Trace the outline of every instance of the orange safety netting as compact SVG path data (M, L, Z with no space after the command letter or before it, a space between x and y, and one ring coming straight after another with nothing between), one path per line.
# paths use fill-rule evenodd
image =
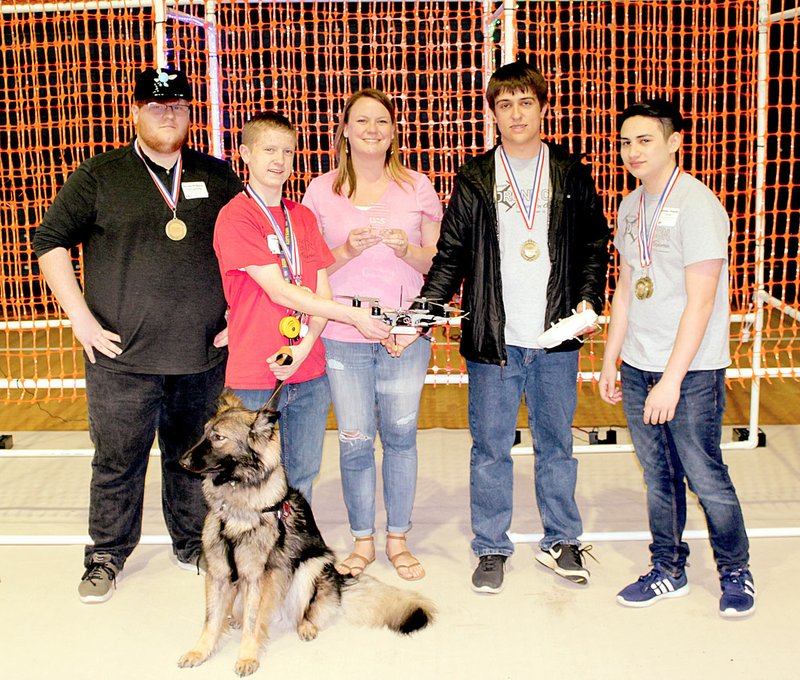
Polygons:
M730 294L735 315L753 312L758 268L762 266L766 292L777 302L766 307L761 362L771 367L795 368L797 322L774 305L796 310L798 203L797 69L800 29L797 17L769 25L765 236L756 243L757 1L598 0L518 3L513 39L488 18L489 7L482 2L225 2L215 3L223 154L241 168L235 151L243 121L258 109L278 109L291 117L300 130L299 155L287 193L298 199L310 178L331 168L333 133L346 96L364 86L380 87L398 102L403 159L409 166L429 175L446 202L458 165L490 144L483 97L487 74L500 62L502 42L515 39L518 51L541 66L551 86L552 103L544 135L586 153L612 225L616 204L633 185L625 176L617 154L615 118L634 98L662 93L679 101L692 123L682 151L682 165L718 193L732 217ZM3 150L0 208L3 278L0 330L0 398L6 402L71 398L80 392L68 382L82 377L81 353L52 296L45 289L30 249L30 236L67 175L85 158L127 142L132 132L129 111L132 76L140 67L156 63L155 16L151 3L63 3L39 6L4 1L0 56L0 146ZM189 71L195 91L193 145L209 151L212 140L209 69L215 68L205 28L172 16L165 22L169 63ZM753 362L752 316L743 316L732 325L733 369L747 369ZM440 337L435 347L432 374L459 373L464 369L456 347ZM582 371L598 371L604 342L601 334L584 347ZM205 20L203 3L186 3L178 10ZM773 13L789 7L789 3L771 2ZM80 255L74 252L75 269L80 275ZM758 245L764 247L764 263L758 262Z

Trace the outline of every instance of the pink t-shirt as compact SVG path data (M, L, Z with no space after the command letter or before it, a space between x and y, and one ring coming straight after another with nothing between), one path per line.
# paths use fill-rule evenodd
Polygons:
M329 172L313 180L309 185L302 202L315 214L326 243L332 249L345 242L350 231L356 228L392 229L401 228L408 234L409 243L421 246L421 226L425 222L442 220L442 205L428 177L409 169L413 184L391 182L379 202L368 208L355 207L347 196L334 193L333 186L337 171ZM380 243L361 254L329 276L333 295L359 296L378 298L381 305L393 308L409 306L408 300L418 295L423 283L423 275L396 256L388 246ZM373 342L366 339L352 326L331 321L326 327L322 337L345 342Z
M270 251L267 237L273 233L272 226L254 200L242 191L219 212L214 234L214 248L219 262L225 296L230 307L229 323L229 354L226 372L226 386L237 389L272 389L276 380L265 360L289 342L279 331L280 320L290 312L285 307L275 304L253 278L242 269L248 266L280 264L280 256ZM302 262L303 285L315 292L318 272L333 263L334 257L321 237L313 213L301 205L285 200ZM304 382L323 375L325 368L324 347L318 339L309 355L287 384ZM269 207L279 226L284 226L285 220L281 207Z

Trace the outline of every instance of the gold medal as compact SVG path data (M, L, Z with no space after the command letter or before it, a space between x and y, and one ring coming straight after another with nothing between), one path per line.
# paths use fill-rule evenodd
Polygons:
M187 235L187 224L181 220L175 217L167 222L165 229L166 234L172 241L180 241Z
M654 287L652 279L648 276L643 276L637 280L635 284L635 295L638 300L643 300L649 298L653 295Z
M520 251L522 258L527 261L535 261L540 255L540 246L534 241L528 238L522 245Z

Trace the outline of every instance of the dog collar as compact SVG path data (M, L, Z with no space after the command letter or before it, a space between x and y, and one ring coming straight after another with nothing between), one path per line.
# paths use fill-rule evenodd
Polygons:
M279 521L285 521L291 514L291 507L287 499L283 501L262 510L262 514L274 514Z

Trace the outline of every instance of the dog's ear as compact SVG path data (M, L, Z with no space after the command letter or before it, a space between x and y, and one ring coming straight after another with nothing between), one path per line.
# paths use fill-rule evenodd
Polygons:
M264 407L263 407L256 413L256 417L251 428L251 433L257 437L267 437L271 436L280 417L280 412Z
M227 388L225 388L220 395L217 402L217 414L233 409L243 409L244 407L242 401L236 396L234 392Z

